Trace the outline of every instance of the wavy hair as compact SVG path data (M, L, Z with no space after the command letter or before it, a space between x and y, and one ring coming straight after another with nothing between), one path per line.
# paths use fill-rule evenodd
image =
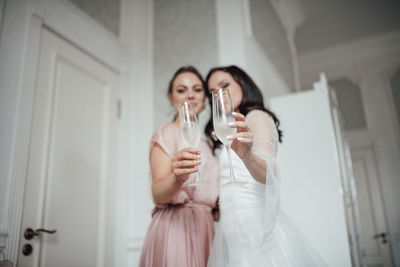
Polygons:
M280 122L276 115L270 110L265 107L264 104L262 94L260 90L253 80L243 70L236 66L232 65L231 66L219 67L212 68L208 73L205 80L206 86L206 91L209 91L208 82L212 74L218 71L222 71L230 74L233 78L240 86L242 90L243 96L242 100L238 108L239 112L246 116L250 111L255 110L261 110L269 114L273 118L278 134L279 142L282 142L282 138L283 134L279 128ZM221 143L219 140L215 140L212 135L213 127L213 115L212 112L210 118L205 128L205 133L211 143L213 151L221 145ZM210 93L208 93L207 97L211 106L212 106L212 97Z

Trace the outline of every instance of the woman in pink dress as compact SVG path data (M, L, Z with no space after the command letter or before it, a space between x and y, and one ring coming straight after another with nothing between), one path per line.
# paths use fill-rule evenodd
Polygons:
M209 145L205 140L201 140L198 148L184 148L181 139L178 114L172 122L164 124L156 131L151 140L150 147L150 162L152 181L152 190L153 200L156 206L152 213L152 220L148 229L143 248L140 263L140 267L203 267L207 266L207 261L214 234L212 211L215 209L218 195L218 162ZM198 71L194 67L188 66L179 69L174 75L169 85L168 98L177 111L179 105L185 101L191 102L197 115L203 110L208 92L206 91L204 82ZM208 181L208 183L195 186L187 186L195 180L196 165L199 170L200 176Z

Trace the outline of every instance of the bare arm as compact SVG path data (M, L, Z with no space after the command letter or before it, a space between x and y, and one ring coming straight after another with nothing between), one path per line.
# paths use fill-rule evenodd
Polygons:
M160 205L165 204L171 201L179 190L182 185L188 178L190 174L196 172L195 166L200 163L199 158L200 152L192 148L188 148L178 151L172 160L159 145L155 145L150 153L150 166L151 168L153 181L152 186L152 194L155 203Z

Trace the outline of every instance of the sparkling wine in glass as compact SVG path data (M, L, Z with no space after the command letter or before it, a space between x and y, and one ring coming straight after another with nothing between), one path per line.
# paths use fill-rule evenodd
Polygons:
M200 142L200 127L198 121L197 116L192 105L188 102L183 102L179 107L179 115L181 134L184 146L189 147L197 148ZM207 181L200 179L198 168L196 167L197 171L196 173L196 178L195 182L188 185L190 186L195 186L201 184L208 182Z
M232 102L229 93L228 89L218 88L212 92L212 102L213 122L214 130L218 138L225 146L227 152L229 163L230 171L231 183L235 183L236 181L233 171L231 155L231 147L232 140L228 140L227 137L236 133L236 129L229 126L229 122L234 122L235 120L232 115L233 109Z

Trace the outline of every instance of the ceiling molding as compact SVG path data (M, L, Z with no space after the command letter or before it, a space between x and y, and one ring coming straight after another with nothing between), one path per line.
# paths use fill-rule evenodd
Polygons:
M357 64L362 64L363 62L374 61L374 66L381 65L393 64L393 61L400 62L400 31L390 33L376 36L370 38L330 47L312 52L300 55L298 60L300 69L301 77L312 75L317 71L339 68Z

